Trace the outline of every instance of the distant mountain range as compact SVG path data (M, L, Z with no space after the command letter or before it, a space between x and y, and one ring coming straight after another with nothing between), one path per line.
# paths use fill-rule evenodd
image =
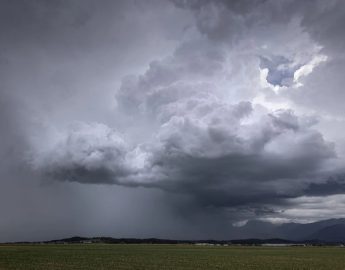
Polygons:
M177 244L181 243L196 244L281 244L304 244L302 243L319 245L326 244L345 244L345 219L341 218L342 219L330 219L307 224L293 223L275 224L268 222L254 220L241 227L232 227L232 240L179 240L148 238L144 239L130 238L94 237L74 237L56 240L47 241L39 243L69 244L78 243L110 243L108 244L125 243L131 244L138 243L165 244Z
M258 221L250 221L245 225L236 229L234 233L238 235L238 239L249 238L261 239L274 238L287 239L293 241L305 241L316 240L324 242L338 242L345 243L345 219L341 219L331 219L305 224L295 223L273 224L268 222Z

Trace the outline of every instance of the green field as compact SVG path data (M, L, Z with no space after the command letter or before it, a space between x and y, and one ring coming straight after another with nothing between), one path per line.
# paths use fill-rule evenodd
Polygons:
M38 245L0 245L0 269L22 269L28 270L33 269L37 270L50 269L154 269L275 269L328 269L332 270L345 269L345 248L335 247L230 247L179 245L151 245L147 244L137 245L78 244L62 245Z

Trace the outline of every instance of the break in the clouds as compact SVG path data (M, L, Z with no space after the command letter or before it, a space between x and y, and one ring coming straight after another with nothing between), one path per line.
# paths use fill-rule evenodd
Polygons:
M60 1L53 3L42 1L29 2L5 1L1 4L1 40L0 51L2 151L5 162L1 165L2 189L14 193L31 185L31 201L43 201L39 209L51 208L58 212L63 198L55 197L48 206L44 194L63 187L78 192L78 196L65 195L72 205L78 205L81 197L86 198L95 192L104 199L92 199L85 211L85 216L96 217L101 222L85 232L174 237L226 237L230 224L249 219L311 221L323 218L344 216L341 207L345 188L344 165L345 142L342 135L345 121L343 105L344 37L341 25L345 18L345 4L341 1L192 1ZM66 213L65 233L72 233L81 226L72 209ZM147 216L128 218L137 203L146 206ZM94 208L105 209L105 198L109 198L110 208L125 204L122 210L94 212ZM9 203L8 215L21 214L17 204ZM157 227L149 216L161 217L168 221ZM118 196L114 188L122 190L128 196ZM319 203L329 198L333 199L331 204ZM29 217L17 221L27 223ZM135 227L126 230L128 223ZM0 228L8 228L5 221ZM196 225L200 229L191 234ZM55 220L52 213L47 219ZM64 233L55 231L51 235Z

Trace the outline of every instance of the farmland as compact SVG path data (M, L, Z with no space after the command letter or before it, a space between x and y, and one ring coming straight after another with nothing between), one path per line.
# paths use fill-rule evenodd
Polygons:
M345 248L337 247L254 247L232 246L223 247L215 246L178 245L126 244L118 244L114 245L104 244L71 244L65 245L43 244L45 245L37 244L33 245L0 245L0 270L14 269L18 270L69 269L192 269L328 269L332 270L345 269Z

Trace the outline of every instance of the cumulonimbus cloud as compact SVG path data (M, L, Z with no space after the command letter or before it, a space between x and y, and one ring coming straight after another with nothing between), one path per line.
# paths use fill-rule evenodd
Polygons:
M55 145L44 152L34 155L33 164L46 175L61 180L85 183L109 183L132 186L152 186L171 191L191 194L206 205L231 206L252 203L268 203L291 197L299 196L308 185L324 181L318 176L323 173L323 164L335 156L333 145L325 141L320 133L313 128L315 121L308 117L298 116L291 110L282 110L272 111L259 104L254 104L248 101L234 102L224 99L222 89L215 81L222 72L213 74L204 71L215 66L221 71L225 71L225 57L216 58L215 63L207 61L203 54L181 60L177 56L151 65L144 75L126 79L117 94L117 102L121 105L120 109L140 119L148 118L155 123L148 140L127 141L125 135L103 124L83 124L66 131ZM208 49L201 52L209 55Z
M290 43L286 52L280 50L274 51L280 41L273 40L269 45L273 48L269 59L267 50L252 45L252 41L240 42L246 34L252 33L257 12L248 4L229 4L225 1L218 4L207 1L192 1L195 5L177 2L177 6L190 9L194 12L199 36L194 39L183 41L171 56L152 62L143 74L125 77L116 94L117 111L131 120L127 125L139 125L141 121L150 123L144 134L128 134L130 129L113 127L98 123L82 124L62 131L58 140L43 151L33 151L31 162L33 168L45 176L60 180L84 183L103 183L136 186L156 187L173 192L185 193L195 197L202 205L222 207L240 207L252 205L258 208L273 204L284 204L286 199L299 197L319 186L326 185L329 178L326 165L336 157L334 145L324 139L323 135L314 126L318 123L314 118L297 114L291 109L273 109L254 101L260 93L260 65L271 70L267 82L289 87L297 69L313 59L321 49L302 29L303 20L296 19L291 24L301 37L302 44ZM277 18L273 12L269 18L259 19L258 29L272 20L277 20L277 25L285 25L289 17ZM256 1L260 11L271 1ZM240 31L226 27L230 21L232 26L241 25ZM307 43L312 49L304 48L302 53L297 53ZM301 15L298 10L288 10L293 14ZM261 43L261 36L253 40ZM229 51L226 42L233 45ZM282 34L283 43L286 37ZM279 5L273 7L279 9Z

